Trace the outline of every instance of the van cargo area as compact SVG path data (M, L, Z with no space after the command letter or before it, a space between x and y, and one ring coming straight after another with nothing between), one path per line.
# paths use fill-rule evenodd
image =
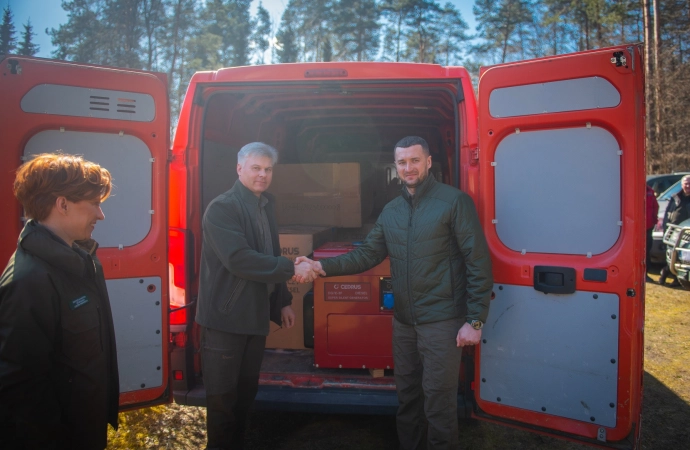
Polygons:
M395 144L404 136L419 135L429 143L433 164L431 171L438 181L458 185L458 123L458 103L463 97L459 82L426 80L422 83L407 82L321 82L301 85L208 85L195 95L196 105L203 105L203 127L198 177L199 207L193 214L195 259L193 271L197 271L201 240L200 218L211 200L231 187L236 181L237 151L248 142L260 141L274 146L280 154L270 191L276 197L276 213L284 256L291 258L310 254L325 242L357 243L364 240L385 205L401 193L402 186L397 176L393 154ZM359 368L319 367L314 358L314 307L320 293L313 294L312 284L289 283L297 320L292 330L283 330L272 323L265 353L256 408L273 409L394 414L397 407L391 355L386 355L388 363L381 367L363 365ZM194 373L173 381L175 400L179 403L203 406L205 401L199 358L186 364ZM369 328L358 330L361 341L371 340L372 346L390 348L390 330L390 326L381 329ZM469 381L460 384L459 416L468 415L462 395ZM464 357L464 373L473 374L471 349ZM173 349L173 367L180 367L175 358L184 358L182 348ZM188 314L189 330L195 329L192 314ZM392 321L392 310L383 313Z

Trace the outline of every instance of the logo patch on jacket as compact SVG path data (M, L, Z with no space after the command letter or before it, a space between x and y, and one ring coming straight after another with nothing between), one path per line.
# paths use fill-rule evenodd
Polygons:
M87 297L86 296L82 296L69 302L69 307L71 310L75 310L80 307L88 303L89 301Z

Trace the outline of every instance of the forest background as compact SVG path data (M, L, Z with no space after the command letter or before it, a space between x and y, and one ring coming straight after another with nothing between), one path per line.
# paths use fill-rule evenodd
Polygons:
M274 19L261 2L252 9L252 0L62 0L61 7L67 13L65 22L42 31L34 30L30 17L21 24L15 23L10 0L4 2L0 30L0 53L37 55L41 49L36 43L37 33L48 33L53 47L49 57L63 60L164 72L168 75L171 110L171 123L175 123L188 82L194 72L235 66L289 62L334 61L400 61L465 66L472 74L476 86L480 66L593 49L626 43L644 42L646 84L648 173L690 170L690 153L687 148L690 137L690 58L690 0L475 0L472 9L471 28L456 5L464 0L442 3L432 0L287 0L279 21Z

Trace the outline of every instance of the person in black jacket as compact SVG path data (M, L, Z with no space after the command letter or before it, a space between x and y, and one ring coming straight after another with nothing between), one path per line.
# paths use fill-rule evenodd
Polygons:
M690 175L686 175L681 180L681 186L682 188L680 192L672 196L667 205L664 218L667 224L678 225L690 217ZM666 285L666 280L670 275L673 279L671 286L677 286L680 284L671 273L670 269L667 265L661 270L659 280L659 285Z
M28 220L19 237L17 248L0 278L0 440L2 449L104 449L107 444L107 423L117 428L119 385L113 322L102 267L95 253L98 244L90 238L95 224L104 217L99 204L111 194L111 176L107 170L80 157L62 154L43 154L20 166L14 184L14 194L23 206Z
M245 145L238 153L237 173L239 178L231 189L217 197L207 207L202 220L202 244L199 294L195 321L201 326L201 358L207 406L207 449L242 449L246 421L258 389L259 374L270 320L289 328L294 325L295 315L291 307L292 296L287 289L286 281L297 275L301 280L310 281L317 277L309 264L303 263L298 267L281 253L274 213L274 197L265 192L272 182L273 166L277 163L278 155L275 149L264 143L255 142Z

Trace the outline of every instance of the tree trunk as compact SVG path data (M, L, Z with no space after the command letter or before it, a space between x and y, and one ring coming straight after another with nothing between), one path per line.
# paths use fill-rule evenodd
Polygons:
M656 160L655 154L656 154L653 144L654 140L652 134L652 122L649 117L654 104L653 97L651 90L651 79L652 75L651 66L651 61L652 57L651 50L651 35L649 11L649 0L642 0L643 8L644 54L645 89L646 109L646 118L645 125L647 160L652 161ZM647 172L651 172L651 168L649 162L647 164Z
M661 46L659 28L659 17L658 0L652 0L653 14L653 31L654 35L653 44L654 72L654 96L655 118L655 144L659 157L663 151L663 145L661 131L661 96L662 68L659 58L659 54Z

